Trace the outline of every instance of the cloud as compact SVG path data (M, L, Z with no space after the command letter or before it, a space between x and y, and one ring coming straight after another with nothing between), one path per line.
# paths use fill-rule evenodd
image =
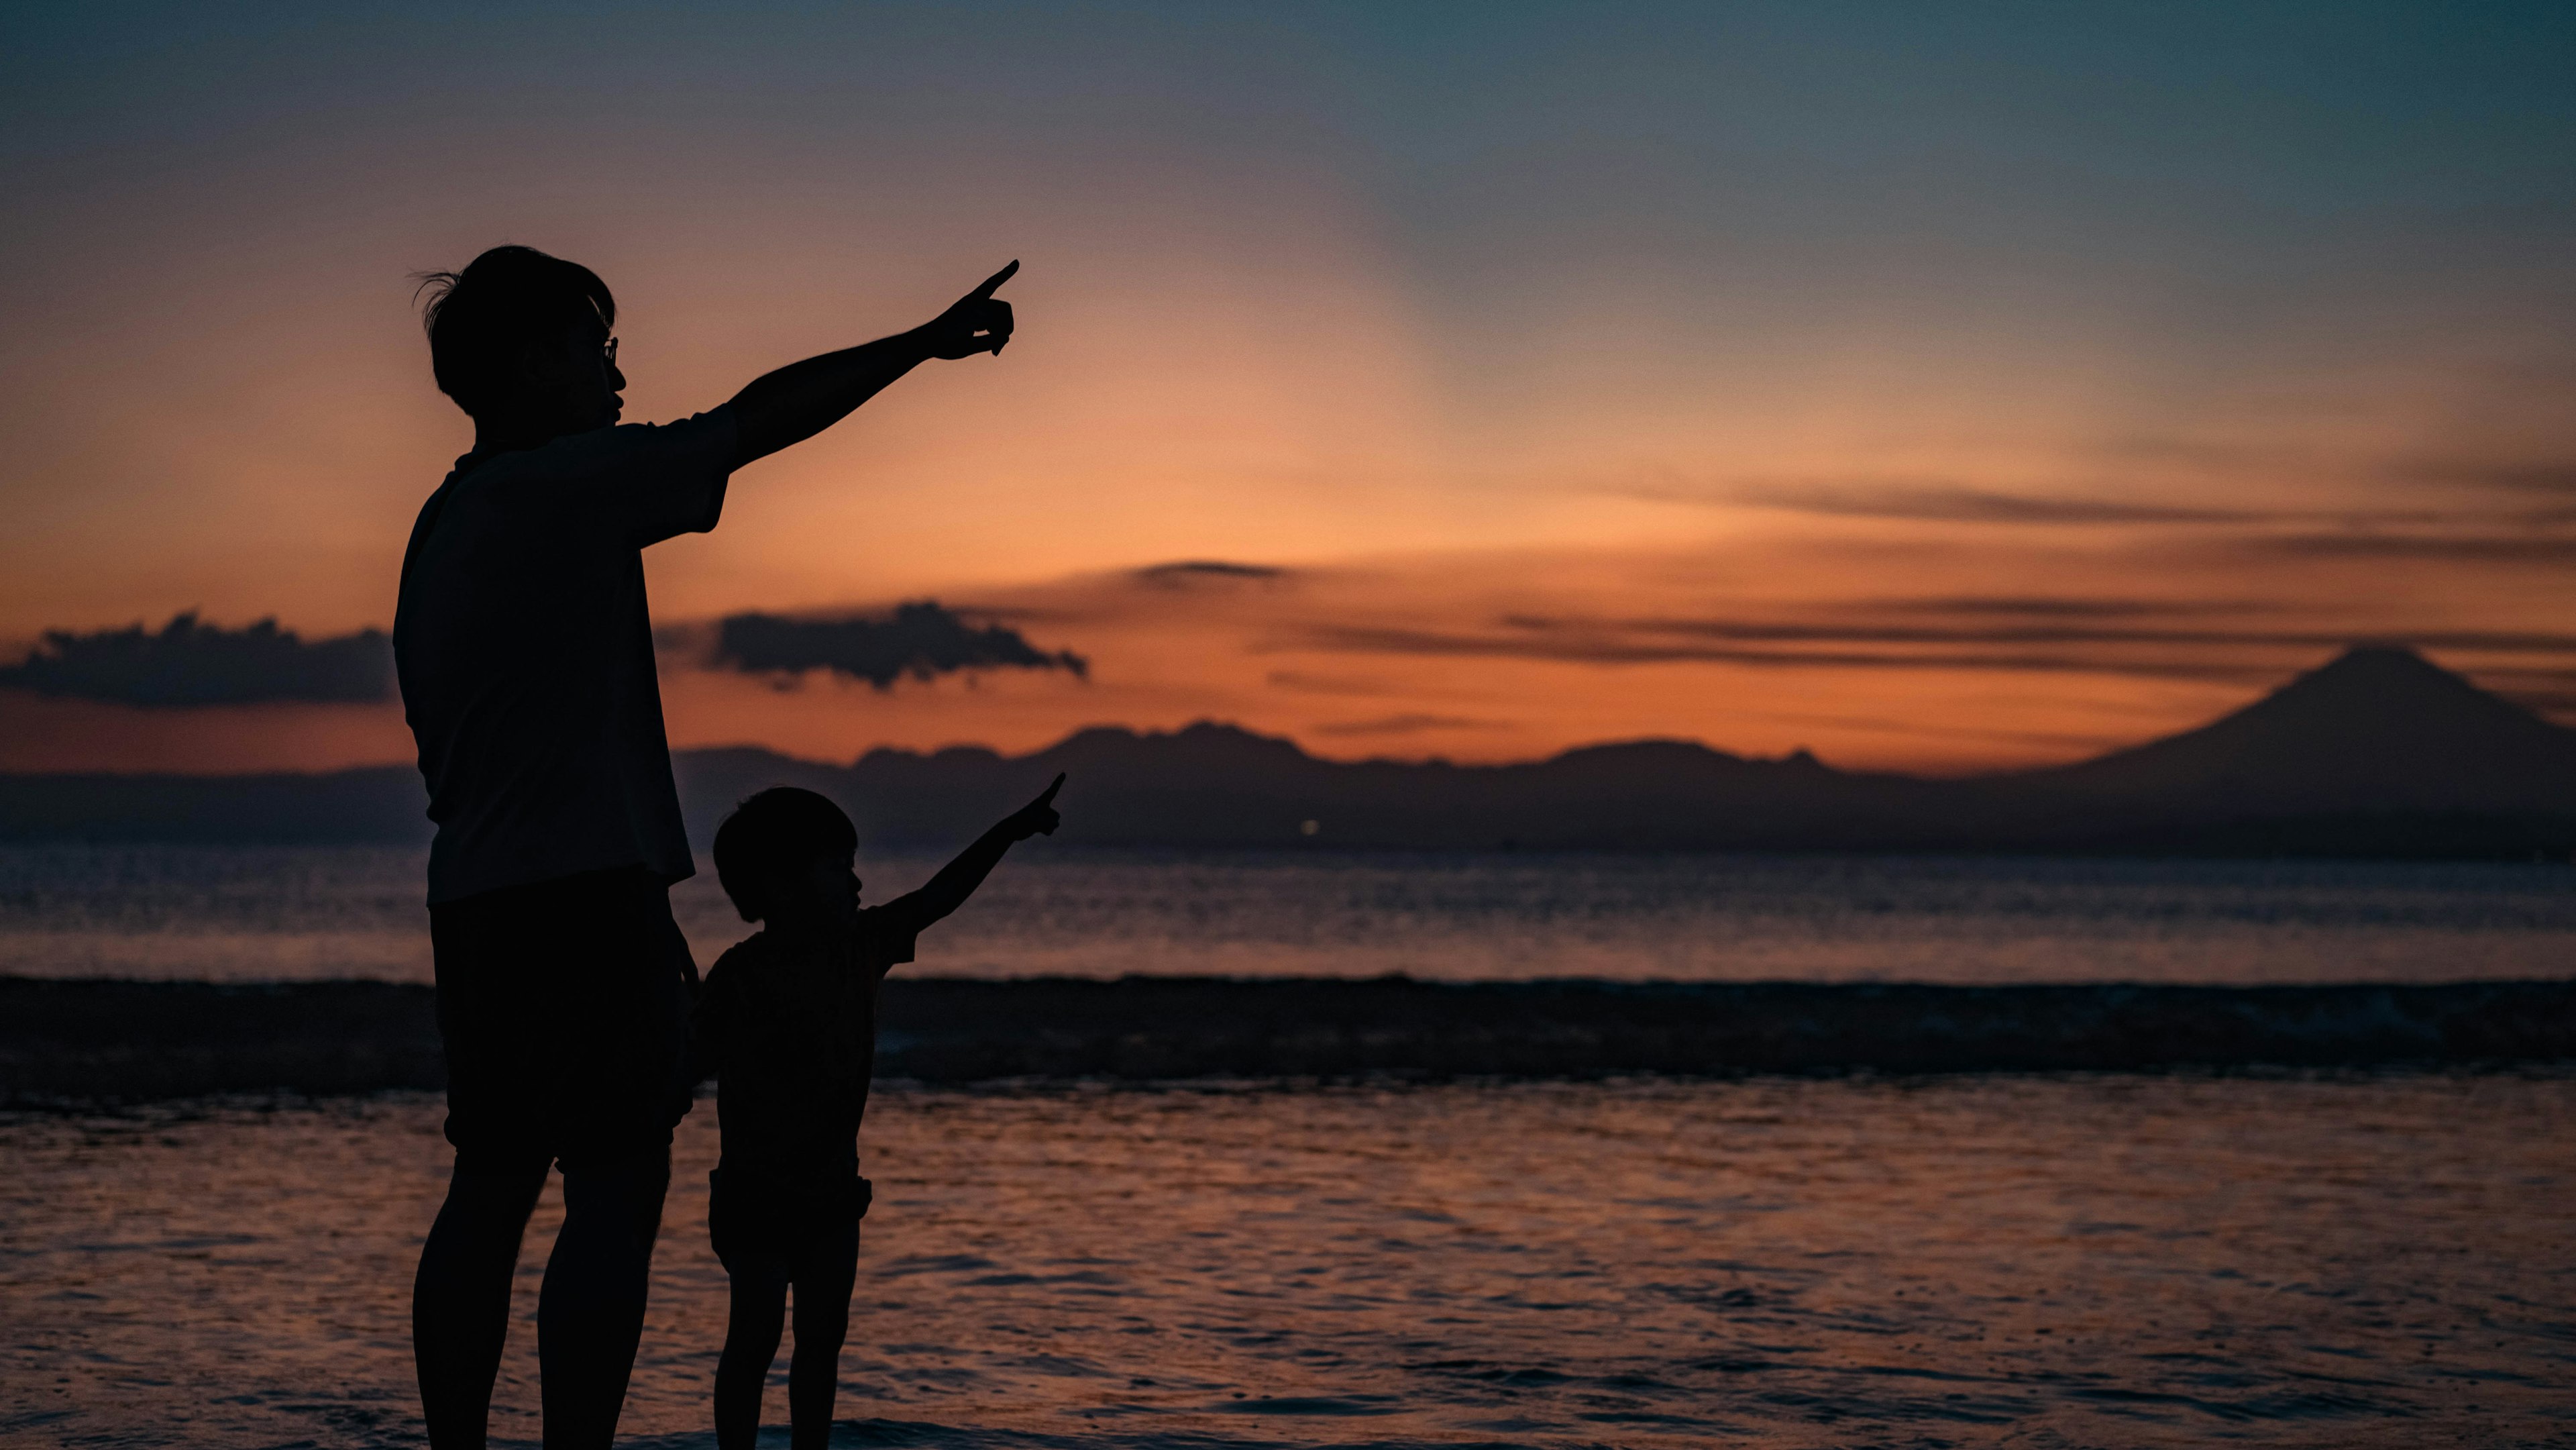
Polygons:
M1210 580L1270 580L1284 577L1287 571L1278 567L1216 560L1182 560L1135 569L1131 577L1139 582L1166 588L1185 587L1191 583Z
M1881 645L2014 645L2037 644L2208 645L2296 649L2337 649L2356 641L2350 630L2234 630L2163 627L2143 628L2057 623L1969 627L1862 626L1858 627L1681 619L1614 621L1611 627L1647 634L1672 634L1746 642L1827 643ZM2576 633L2505 630L2422 630L2405 632L2397 642L2423 648L2554 653L2576 652ZM1520 628L1594 627L1583 621L1553 621L1511 616L1504 623Z
M2106 751L2129 742L2126 736L1931 724L1922 721L1838 714L1756 711L1758 718L1796 724L1816 724L1862 732L2029 744Z
M1323 675L1298 671L1271 671L1265 678L1265 683L1274 688L1299 692L1342 696L1379 697L1405 693L1404 687L1381 678L1340 675Z
M1871 650L1763 649L1642 642L1617 638L1510 639L1395 629L1334 629L1318 632L1319 645L1351 651L1462 657L1509 658L1598 665L1713 663L1776 668L1840 668L2139 675L2148 677L2235 681L2270 679L2280 672L2274 667L2182 660L2126 660L2074 655L1985 654L1932 655Z
M2446 508L2262 509L2137 502L2112 499L2010 493L1948 483L1856 482L1746 484L1709 490L1647 486L1621 490L1626 496L1662 502L1754 508L1818 516L1913 522L2048 526L2335 526L2358 531L2450 526L2525 527L2571 522L2576 516L2568 507L2466 510ZM2576 493L2576 469L2540 467L2441 472L2441 481L2478 484L2530 493ZM2400 537L2404 534L2355 534L2351 537Z
M2241 524L2297 517L2274 512L2005 493L1948 483L1858 482L1834 483L1746 484L1707 492L1649 487L1626 490L1631 496L1658 501L1750 507L1829 516L1913 521L2037 525L2173 524Z
M2060 619L2186 618L2276 611L2277 605L2240 601L2186 601L2134 598L2088 598L2033 596L1997 597L1981 596L1883 599L1856 601L1854 607L1903 614L1990 616Z
M23 663L0 668L0 686L46 695L163 708L279 702L372 703L393 695L392 653L387 635L375 629L309 643L267 618L235 631L202 623L191 610L175 616L156 634L141 624L91 633L49 630Z
M925 682L942 675L990 668L1063 669L1080 679L1088 676L1088 659L1071 651L1040 651L1017 631L998 624L977 628L934 601L902 603L888 617L803 620L758 613L735 614L720 620L712 662L743 672L791 676L820 669L868 682L882 692L904 676Z
M2043 612L2035 622L1963 626L1822 624L1687 618L1595 619L1508 614L1497 622L1511 630L1595 637L1603 635L1680 636L1747 644L1928 645L2207 645L2291 649L2338 649L2356 641L2355 631L2338 629L2266 630L2153 627L2063 621ZM2402 631L2391 641L2421 648L2576 654L2576 632L2440 629Z
M2098 456L2120 462L2177 465L2200 472L2239 475L2255 472L2277 473L2311 471L2320 460L2311 452L2278 444L2223 441L2163 434L2133 434L2102 441L2089 450Z
M2465 563L2528 564L2551 566L2576 563L2576 536L2541 534L2338 533L2285 535L2247 540L2246 544L2253 552L2301 557L2405 559Z
M1376 719L1322 724L1312 727L1315 733L1327 736L1393 735L1419 733L1437 730L1510 730L1516 728L1509 723L1463 717L1421 713L1405 713Z
M1984 629L1857 628L1671 619L1591 620L1512 616L1486 631L1320 624L1305 631L1302 647L1356 653L1507 659L1610 666L1706 663L1784 669L1808 668L2103 675L2242 683L2279 677L2278 653L2336 651L2360 641L2343 631L2126 630L2075 626ZM2413 631L2386 641L2444 650L2576 654L2576 634L2514 631Z
M2510 463L2426 463L2399 470L2399 477L2439 483L2531 493L2556 494L2576 493L2576 460Z

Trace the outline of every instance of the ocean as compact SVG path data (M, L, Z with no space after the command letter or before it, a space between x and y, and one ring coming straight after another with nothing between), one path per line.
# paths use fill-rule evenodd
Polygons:
M2576 1445L2575 1066L2527 1061L2471 1067L1573 1076L1060 1078L888 1083L872 1107L863 1152L875 1183L835 1443L935 1447L1793 1446ZM1046 974L1627 982L2278 987L2576 977L2576 872L2560 867L1935 859L1082 856L1017 858L925 947L920 971L975 979ZM0 1438L33 1445L417 1445L406 1314L410 1266L447 1170L434 1094L264 1094L0 1114ZM230 981L427 980L416 852L14 848L0 852L0 975ZM706 1102L682 1125L647 1334L624 1425L632 1444L711 1446L705 1403L723 1323L722 1278L703 1236L714 1115ZM550 1192L530 1235L495 1433L535 1444L534 1291L560 1200ZM702 963L741 931L703 878L679 894ZM864 862L872 897L917 883L932 862Z
M2576 977L2576 869L2565 865L1938 857L1396 855L1075 853L1032 843L1014 853L967 909L926 936L915 974L983 977L1169 975L1369 977L1398 973L1428 980L1927 982L1972 985L2126 982L2245 986L2337 982L2432 982ZM430 980L421 851L377 848L76 847L0 845L0 975L233 981ZM674 892L675 910L702 966L745 932L705 864ZM936 859L862 860L866 899L877 902L926 881Z
M889 1089L870 1111L866 1168L876 1185L839 1405L841 1444L1120 1450L1333 1446L2387 1446L2576 1444L2576 1268L2568 1253L2576 1079L2560 1073L2216 1078L2202 1076L1452 1084L1430 1087ZM26 1444L358 1447L418 1444L405 1318L410 1267L446 1170L436 1101L420 1095L277 1107L217 1104L0 1122L6 1321L0 1436ZM704 1447L724 1284L702 1232L713 1115L704 1104L683 1125L647 1333L625 1420L631 1444ZM532 1231L494 1430L508 1443L535 1444L534 1291L560 1200L551 1192Z

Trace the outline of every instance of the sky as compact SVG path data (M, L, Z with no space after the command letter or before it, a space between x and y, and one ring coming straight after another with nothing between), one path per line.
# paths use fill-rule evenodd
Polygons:
M1807 748L1837 766L1958 773L2074 759L2202 722L2363 640L2401 640L2538 709L2576 711L2576 10L2552 4L2237 3L2198 5L1077 5L17 7L0 27L0 625L0 770L311 770L410 758L399 709L374 667L410 520L471 434L431 382L410 279L506 240L582 260L615 288L630 422L700 412L771 366L915 325L1011 258L1019 332L1004 356L925 366L825 436L738 473L719 529L647 553L673 744L753 743L819 759L964 742L1032 750L1082 726L1232 721L1340 758L1530 759L1590 741L1672 736L1756 756Z

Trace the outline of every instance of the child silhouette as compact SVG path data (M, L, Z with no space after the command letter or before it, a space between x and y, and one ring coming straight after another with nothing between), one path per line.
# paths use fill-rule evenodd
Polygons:
M721 1149L710 1198L710 1236L731 1280L730 1317L714 1394L719 1450L751 1450L757 1436L762 1391L778 1347L791 1288L795 1331L789 1390L792 1444L800 1450L826 1445L869 1182L858 1176L857 1136L872 1076L879 988L889 968L914 960L916 935L963 904L1013 843L1056 829L1059 776L1040 796L987 831L919 890L876 907L861 908L854 826L833 802L813 792L781 787L749 797L719 828L713 847L720 882L743 918L764 928L726 952L711 971L694 1017L700 1064L717 1075Z

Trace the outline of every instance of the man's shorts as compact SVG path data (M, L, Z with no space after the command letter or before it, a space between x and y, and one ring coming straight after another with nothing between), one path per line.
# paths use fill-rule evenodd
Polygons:
M560 1160L568 1171L668 1153L672 1130L691 1102L686 1029L697 975L687 944L671 915L666 884L642 867L590 873L484 893L431 907L438 1010L448 1075L447 1135L462 1159L499 1165Z

